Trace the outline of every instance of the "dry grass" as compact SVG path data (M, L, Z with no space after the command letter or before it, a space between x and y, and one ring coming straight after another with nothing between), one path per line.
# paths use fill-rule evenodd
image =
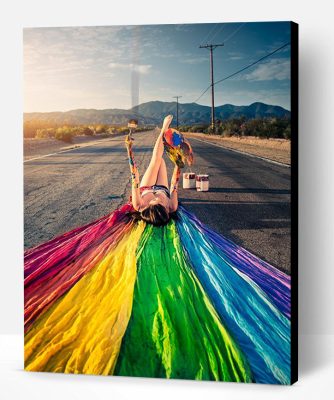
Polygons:
M219 135L211 135L200 133L186 133L183 134L189 138L196 138L216 143L221 145L224 147L241 151L250 154L262 157L289 165L291 164L291 144L290 140L282 139L264 139L256 137L223 137Z

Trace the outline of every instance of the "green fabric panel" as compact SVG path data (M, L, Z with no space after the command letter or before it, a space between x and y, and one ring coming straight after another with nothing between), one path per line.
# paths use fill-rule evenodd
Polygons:
M172 220L166 227L146 226L137 251L137 278L135 286L132 313L121 347L115 370L113 375L208 380L237 381L248 382L252 381L249 365L243 354L223 325L195 275L187 262L181 246L175 224Z

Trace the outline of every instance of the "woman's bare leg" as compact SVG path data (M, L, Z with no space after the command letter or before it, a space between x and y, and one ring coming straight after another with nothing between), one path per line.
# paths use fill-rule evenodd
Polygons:
M156 184L159 185L163 185L167 187L168 189L168 178L166 164L164 159L162 158L159 169Z
M152 153L152 157L149 165L143 176L139 186L151 186L157 183L160 167L163 160L162 156L164 151L163 138L163 132L161 132L157 139ZM165 170L167 165L164 164ZM166 175L167 177L167 170ZM167 183L168 185L168 180Z

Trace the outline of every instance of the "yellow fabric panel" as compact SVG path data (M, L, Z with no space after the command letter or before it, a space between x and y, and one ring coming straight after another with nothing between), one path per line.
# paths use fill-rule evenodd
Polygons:
M144 222L139 222L131 232L126 234L115 248L68 292L57 301L47 312L37 319L25 338L25 369L31 371L42 371L107 375L113 372L118 355L122 339L128 324L132 308L134 286L136 278L136 251L137 245L144 228Z

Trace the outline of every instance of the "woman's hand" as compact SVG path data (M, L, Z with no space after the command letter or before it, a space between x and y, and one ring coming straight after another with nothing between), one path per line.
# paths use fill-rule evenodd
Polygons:
M133 143L134 139L132 138L131 134L128 134L125 139L125 145L128 151L130 151L132 148Z
M167 115L169 116L166 116L163 122L163 124L162 129L164 133L169 127L172 121L173 117L172 115Z
M171 181L170 191L171 193L176 192L177 192L178 188L179 180L180 180L181 170L176 164L173 171L173 173Z

